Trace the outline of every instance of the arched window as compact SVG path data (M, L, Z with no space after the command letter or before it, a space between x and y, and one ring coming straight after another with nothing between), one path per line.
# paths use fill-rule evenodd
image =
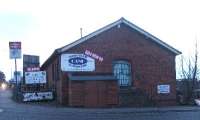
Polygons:
M117 61L115 61L113 65L113 70L114 76L118 79L118 83L120 87L125 86L130 86L131 84L131 64L129 62L121 60Z

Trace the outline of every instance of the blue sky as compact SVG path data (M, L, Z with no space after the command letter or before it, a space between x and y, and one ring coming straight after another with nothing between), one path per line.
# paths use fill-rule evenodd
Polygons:
M1 38L2 36L12 40L12 39L19 38L19 37L24 35L25 33L26 35L29 28L32 23L32 19L31 16L27 15L11 13L0 13L0 34Z
M174 47L183 52L184 56L190 56L193 51L195 40L200 39L200 15L199 13L200 9L198 0L150 0L152 1L144 0L83 0L75 0L71 1L65 0L2 0L0 3L0 54L1 58L0 63L0 70L6 73L7 79L10 79L11 73L14 69L14 61L9 59L9 52L8 45L9 41L22 41L22 54L28 54L39 55L42 64L46 60L55 49L70 43L80 38L80 28L83 28L83 36L92 32L123 17ZM18 69L22 70L22 61L18 59Z

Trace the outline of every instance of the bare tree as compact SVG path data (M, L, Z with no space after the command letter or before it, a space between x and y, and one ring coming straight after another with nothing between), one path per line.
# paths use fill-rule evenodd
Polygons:
M1 70L0 72L0 82L4 82L5 80L5 75Z
M180 75L183 83L184 83L182 87L183 87L183 94L185 98L185 102L188 103L190 103L192 99L193 95L193 92L196 86L195 85L197 81L199 71L198 64L198 52L197 48L198 50L197 41L195 45L195 50L194 57L189 58L186 60L182 55L181 58L181 70Z

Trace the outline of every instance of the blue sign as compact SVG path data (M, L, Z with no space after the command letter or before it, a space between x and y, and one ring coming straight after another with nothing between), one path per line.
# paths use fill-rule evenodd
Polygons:
M73 57L75 58L70 58L69 61L69 63L76 65L82 65L87 63L87 59L85 58L77 57Z

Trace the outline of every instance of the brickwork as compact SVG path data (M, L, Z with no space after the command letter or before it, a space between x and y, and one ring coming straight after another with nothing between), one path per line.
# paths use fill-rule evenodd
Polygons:
M102 62L96 60L96 67L95 74L102 73L112 73L113 67L112 69L113 61L118 60L126 60L130 62L132 66L132 87L141 89L148 93L149 97L150 97L156 101L162 101L169 100L175 102L176 97L175 84L176 77L175 66L175 54L162 47L143 35L135 31L126 25L122 24L119 29L117 26L101 34L90 39L85 42L74 47L65 53L83 53L87 50L91 51L104 58ZM164 95L157 95L157 84L170 84L170 94Z
M95 72L83 72L80 74L84 75L93 74L93 75L113 73L113 62L117 60L126 60L131 64L132 80L131 90L139 89L158 105L162 104L167 105L171 105L175 104L176 98L176 82L175 59L175 54L167 49L158 44L149 38L134 30L125 24L121 24L120 27L114 27L98 35L93 37L86 41L82 43L77 45L63 53L77 53L84 54L87 49L103 58L103 61L95 60ZM66 102L68 104L72 106L97 107L101 106L115 105L120 103L119 98L117 83L112 82L98 81L84 81L80 82L70 81L63 75L68 73L62 73L59 68L60 75L65 77L60 77L61 84L57 86L57 89L62 88L61 93L57 92L57 97L60 97L62 103ZM157 94L157 86L162 84L170 85L170 94ZM53 60L51 60L49 65L44 69L47 69L49 85L53 84L50 71ZM60 60L60 59L60 54L56 57L58 65Z
M115 91L119 91L116 89L118 89L116 80L112 81L108 80L109 81L104 80L100 81L99 80L97 81L93 80L95 81L71 81L70 90L69 100L70 100L69 104L70 106L87 107L100 107L117 106L118 104L118 92Z

